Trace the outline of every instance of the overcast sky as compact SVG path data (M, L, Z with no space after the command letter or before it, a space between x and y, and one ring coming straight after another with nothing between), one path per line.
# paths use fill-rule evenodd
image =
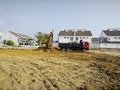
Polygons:
M55 39L57 39L58 32L65 29L82 29L91 30L93 36L99 36L101 32L103 29L112 28L120 28L120 0L0 0L0 32L6 32L9 30L25 34L32 36L38 32L41 32L48 33L53 29L55 29Z

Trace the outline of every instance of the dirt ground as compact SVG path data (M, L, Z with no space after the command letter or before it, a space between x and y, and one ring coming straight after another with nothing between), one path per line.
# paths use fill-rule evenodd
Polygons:
M68 53L55 50L53 50L53 52L41 50L16 50L4 49L0 49L0 90L120 90L120 56L116 56L103 53L91 52L85 52L87 53L79 52L70 52Z

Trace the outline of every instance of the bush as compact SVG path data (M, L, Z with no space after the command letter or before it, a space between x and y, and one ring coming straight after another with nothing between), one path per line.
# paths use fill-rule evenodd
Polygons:
M14 42L12 40L8 40L6 44L12 46L14 46Z

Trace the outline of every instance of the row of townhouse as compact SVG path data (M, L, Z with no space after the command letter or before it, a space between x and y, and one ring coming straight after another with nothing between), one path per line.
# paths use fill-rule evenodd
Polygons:
M104 30L102 31L99 37L95 38L93 37L91 32L90 30L80 29L81 30L77 29L78 30L74 29L66 29L62 31L59 32L58 37L58 42L61 43L77 42L79 43L80 40L86 41L90 43L90 47L93 48L120 48L120 29L118 28L110 28L106 30Z
M65 43L74 42L78 42L78 44L80 40L86 41L90 43L91 43L92 34L91 31L88 31L84 29L80 30L70 29L65 29L64 31L60 31L58 35L58 39L59 43Z
M100 35L99 39L100 47L101 48L120 48L120 28L114 29L116 28L111 28L106 30L105 31L104 29Z
M82 29L66 29L62 31L59 32L58 37L58 42L61 43L77 42L78 44L80 41L81 40L86 41L90 43L90 47L93 48L120 48L120 30L119 28L115 29L117 28L110 28L106 30L104 30L102 31L99 37L95 38L93 37L91 32L90 30ZM34 40L32 37L31 37L27 35L18 33L11 31L10 31L6 33L0 33L0 46L2 46L5 39L6 40L10 40L14 41L15 45L18 46L22 45L25 46L32 45L32 46L36 44L35 38Z
M10 31L6 33L0 33L0 46L3 46L5 44L3 43L5 39L6 41L11 40L12 40L16 46L22 46L35 45L35 39L34 39L31 37L27 35L18 33L11 31Z

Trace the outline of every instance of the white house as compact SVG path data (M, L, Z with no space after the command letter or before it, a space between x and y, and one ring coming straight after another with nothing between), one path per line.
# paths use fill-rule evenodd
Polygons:
M91 31L81 30L76 29L78 30L75 29L65 29L64 31L60 31L58 35L58 42L60 43L64 43L75 42L79 43L80 40L86 41L90 43L91 43L92 34Z
M120 29L119 28L115 29L117 28L111 28L109 29L101 31L103 32L101 33L99 39L100 37L100 48L120 48Z
M0 33L0 47L2 44L1 36L5 34L1 32Z
M12 40L15 44L16 46L23 45L34 45L35 41L34 39L29 36L28 36L24 34L17 33L12 31L10 31L1 35L1 42L4 42L4 40L9 41L7 40Z

